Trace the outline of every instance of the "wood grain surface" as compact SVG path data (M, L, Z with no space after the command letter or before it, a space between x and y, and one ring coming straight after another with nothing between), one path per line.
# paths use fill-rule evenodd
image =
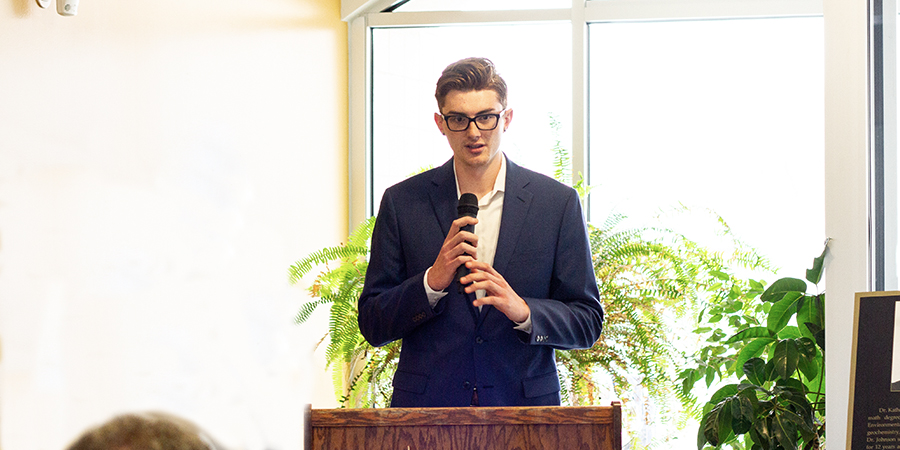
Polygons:
M621 450L621 405L616 402L607 407L586 407L412 408L307 410L307 450L368 449L428 450L484 449L534 450L541 449L590 450L594 449Z

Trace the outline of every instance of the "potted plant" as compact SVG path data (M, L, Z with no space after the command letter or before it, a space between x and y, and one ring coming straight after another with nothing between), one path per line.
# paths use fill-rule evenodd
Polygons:
M824 293L807 293L807 282L817 286L822 276L825 249L806 273L806 281L794 278L780 278L763 291L759 287L748 297L752 302L729 312L714 310L707 312L706 323L718 323L725 319L727 323L736 324L736 332L726 339L711 339L701 354L698 367L681 372L685 390L691 390L695 383L705 378L710 386L714 373L726 384L717 390L704 406L698 438L698 448L730 446L734 448L805 450L822 448L824 442L825 408L824 373Z

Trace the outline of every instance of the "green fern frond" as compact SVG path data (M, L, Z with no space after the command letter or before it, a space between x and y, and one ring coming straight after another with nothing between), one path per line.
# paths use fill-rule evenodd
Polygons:
M331 303L331 301L326 299L320 299L311 301L304 304L294 319L295 323L300 324L305 323L309 318L318 306L320 306L324 304Z
M332 261L363 257L368 254L368 250L365 246L353 245L343 246L328 247L315 252L298 261L289 268L289 280L291 284L295 284L313 268L317 265L326 263Z
M372 235L375 223L376 217L372 216L361 223L350 235L348 239L348 246L363 247L368 248L368 242Z

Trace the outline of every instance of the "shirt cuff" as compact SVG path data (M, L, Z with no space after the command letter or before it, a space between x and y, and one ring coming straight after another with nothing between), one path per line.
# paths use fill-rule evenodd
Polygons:
M531 314L529 311L529 314L525 321L520 323L518 322L514 322L517 326L513 329L520 331L530 334L532 331L532 325Z
M428 301L432 309L436 306L439 300L444 297L448 293L445 291L435 291L431 289L427 282L428 278L428 274L432 268L430 267L426 270L423 282ZM530 330L530 316L528 322Z

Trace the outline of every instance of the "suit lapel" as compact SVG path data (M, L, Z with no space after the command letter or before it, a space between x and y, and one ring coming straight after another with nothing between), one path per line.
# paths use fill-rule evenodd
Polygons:
M457 210L458 200L455 176L453 166L453 158L436 170L432 179L435 189L429 190L430 200L441 229L443 233L441 242L449 232L452 223L458 216ZM474 321L478 321L479 311L471 304L475 299L475 294L458 294L458 283L451 283L448 296L463 296Z
M452 221L457 218L456 208L458 201L456 189L456 185L453 168L453 158L435 170L432 182L435 186L435 189L429 190L429 194L432 206L443 234L442 241L449 231Z
M533 196L531 192L525 189L529 181L526 173L518 166L507 159L507 170L506 191L504 195L504 202L500 229L493 267L502 274L505 270L513 254L531 204Z

